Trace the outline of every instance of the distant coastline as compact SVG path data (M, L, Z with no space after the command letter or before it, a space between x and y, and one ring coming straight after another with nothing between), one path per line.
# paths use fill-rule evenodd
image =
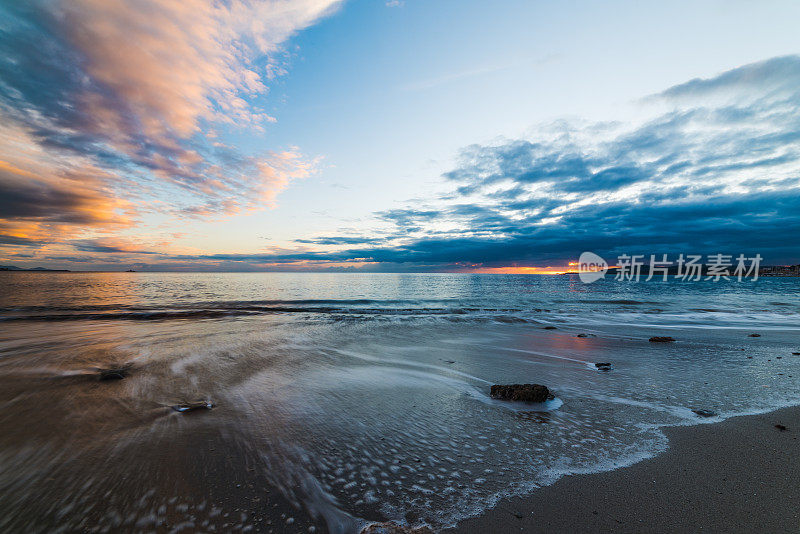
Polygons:
M796 277L800 276L800 264L796 265L789 265L767 266L759 268L758 277ZM667 275L672 276L681 276L685 273L679 273L677 266L670 266L667 270ZM699 272L700 276L707 276L711 274L708 264L701 264ZM650 265L641 265L640 272L640 276L649 276L650 272ZM620 267L610 267L607 271L606 275L617 275L620 271ZM565 275L577 275L580 271L569 271L562 274ZM663 276L663 272L659 271L654 273L654 277ZM754 276L750 274L744 276L748 278ZM691 276L696 276L697 272L693 272ZM732 274L728 274L729 277L736 277Z
M50 269L41 267L37 267L28 269L14 266L0 266L0 271L12 271L35 272L72 272L66 269Z

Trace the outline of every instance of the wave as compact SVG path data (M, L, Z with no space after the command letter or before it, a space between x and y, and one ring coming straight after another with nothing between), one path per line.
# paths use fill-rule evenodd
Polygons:
M158 321L196 319L218 319L253 316L280 315L308 315L327 316L334 320L362 319L383 317L428 318L440 318L453 321L470 320L492 321L505 324L547 322L546 317L554 318L566 313L573 319L579 316L596 316L599 311L606 320L619 320L630 314L638 316L666 313L682 317L700 316L738 316L742 314L741 309L724 307L712 308L674 305L644 300L618 299L564 299L546 300L518 299L503 306L493 299L292 299L209 301L190 301L178 298L173 304L148 305L140 304L127 305L118 303L83 305L26 306L0 307L0 322L37 321ZM750 313L796 315L797 311L786 305L767 309L751 309Z
M200 302L183 306L161 307L100 305L96 306L57 306L53 307L37 306L0 309L0 322L21 321L78 321L83 320L96 321L123 320L142 321L180 319L211 319L233 317L282 314L317 314L337 316L462 316L470 315L489 316L502 323L523 323L529 320L518 315L522 313L542 311L537 309L461 306L422 306L418 304L433 304L433 301L380 301L359 299L355 300L274 300L264 301Z

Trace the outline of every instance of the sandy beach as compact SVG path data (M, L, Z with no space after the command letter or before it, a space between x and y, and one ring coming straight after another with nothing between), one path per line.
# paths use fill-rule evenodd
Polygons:
M393 277L375 276L142 275L135 281L120 275L65 274L46 278L28 273L7 273L0 314L0 532L324 532L356 534L373 522L390 521L439 531L457 526L459 532L559 531L563 532L729 530L765 525L771 531L795 530L793 474L787 466L800 424L792 411L757 417L736 417L798 404L798 299L794 280L776 279L739 292L709 283L700 290L678 284L641 285L633 293L622 284L575 286L569 278L546 277L429 275ZM542 383L554 397L538 404L491 398L493 384ZM666 344L648 341L657 336L674 338ZM87 284L99 288L94 296L84 294ZM634 464L605 474L581 475ZM710 411L728 422L700 416ZM703 308L712 296L718 307Z
M665 429L670 447L665 453L625 468L597 474L568 476L523 498L506 499L484 515L461 522L457 528L445 531L455 533L498 532L699 532L797 532L800 527L800 513L797 503L800 499L800 441L800 406L759 415L737 417L718 423ZM785 431L776 428L775 424L787 427Z

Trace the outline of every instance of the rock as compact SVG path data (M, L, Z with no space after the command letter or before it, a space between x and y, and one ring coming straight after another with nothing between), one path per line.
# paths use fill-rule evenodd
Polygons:
M594 364L597 369L601 371L610 371L612 368L612 364L609 362L599 362Z
M555 397L546 386L537 384L515 384L511 385L491 385L490 396L495 399L537 403L553 399Z
M190 412L204 409L209 410L215 407L214 403L210 401L200 400L202 401L186 402L174 405L170 408L178 412Z
M787 431L788 429L785 425L779 424L775 424L774 427L780 431Z
M585 338L589 337L588 334L582 333L579 334L578 333L576 337L581 338Z
M99 380L103 381L114 380L120 380L126 378L130 373L131 367L132 369L132 364L129 363L118 367L105 368L107 369L99 368L98 371L98 376Z
M800 352L792 352L792 355L800 355Z
M550 325L546 326L543 328L549 330L553 330L557 329L557 327Z
M761 334L756 333L752 333L747 337L761 337Z
M710 410L702 409L693 409L692 411L697 415L704 418L713 417L717 415L719 415L715 412Z
M401 525L392 521L387 522L373 523L363 528L360 532L360 534L433 534L433 532L428 526L413 527Z
M650 342L660 342L658 343L674 342L675 340L674 338L666 336L654 336L649 339Z

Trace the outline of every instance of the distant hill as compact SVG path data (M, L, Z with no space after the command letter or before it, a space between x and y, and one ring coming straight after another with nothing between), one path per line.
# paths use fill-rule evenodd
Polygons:
M69 270L63 269L50 269L41 267L37 267L29 269L22 268L15 266L0 266L0 271L35 271L39 272L43 271L48 272L70 272Z

